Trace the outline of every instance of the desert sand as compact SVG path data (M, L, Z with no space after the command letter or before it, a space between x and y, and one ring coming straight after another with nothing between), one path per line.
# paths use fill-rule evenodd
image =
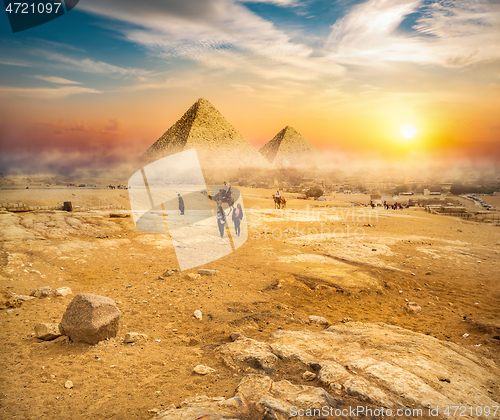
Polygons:
M61 205L65 200L82 207L111 206L115 209L76 212L44 211L0 214L1 260L0 290L28 296L37 286L70 287L73 294L63 297L35 298L15 308L0 310L1 346L0 417L21 419L101 419L148 418L193 396L232 397L246 372L232 369L217 355L219 346L230 341L232 331L258 341L269 342L277 331L323 331L325 326L308 323L309 315L323 316L334 326L352 322L389 324L455 344L476 357L479 365L494 375L482 391L493 401L500 401L500 378L498 372L500 349L500 231L498 227L425 212L422 208L371 211L350 203L361 201L345 195L326 202L300 200L288 193L286 210L276 210L271 198L272 190L241 188L250 235L245 244L224 258L186 272L196 274L199 268L216 269L220 274L191 279L182 273L169 276L164 272L178 268L169 235L139 233L130 217L110 217L111 212L127 216L128 198L127 190L40 189L1 191L1 202L21 202L31 205ZM65 337L46 342L34 337L34 326L41 322L59 322L67 306L77 293L96 293L113 299L122 313L118 336L94 346L72 343ZM297 385L310 385L297 364L282 363L268 375L274 381L288 380ZM122 343L126 332L146 333L148 340L134 345ZM214 368L216 373L202 376L192 372L199 363ZM408 301L420 304L422 312L411 315L404 309ZM337 396L347 404L361 403L357 398L339 391ZM197 308L204 314L201 322L192 315ZM73 388L64 388L67 380L73 381Z

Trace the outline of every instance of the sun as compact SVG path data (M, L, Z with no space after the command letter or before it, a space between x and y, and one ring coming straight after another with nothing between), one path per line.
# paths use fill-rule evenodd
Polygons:
M404 125L401 129L401 134L407 139L411 139L415 136L417 132L416 128L412 125L406 124L408 125Z

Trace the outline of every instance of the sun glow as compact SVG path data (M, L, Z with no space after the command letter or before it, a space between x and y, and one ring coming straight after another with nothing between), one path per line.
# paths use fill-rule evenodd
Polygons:
M411 139L415 136L417 132L416 128L412 125L404 125L401 129L401 134L407 139Z

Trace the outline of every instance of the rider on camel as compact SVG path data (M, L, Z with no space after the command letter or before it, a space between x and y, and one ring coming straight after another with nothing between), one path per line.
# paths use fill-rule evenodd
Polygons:
M223 197L227 199L231 197L231 187L229 183L230 182L224 182L224 190Z
M276 199L279 201L281 197L280 194L280 192L279 189L275 195Z

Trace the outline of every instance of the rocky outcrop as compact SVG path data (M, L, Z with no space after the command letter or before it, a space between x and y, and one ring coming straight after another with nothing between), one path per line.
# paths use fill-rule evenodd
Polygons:
M322 410L332 412L342 404L341 400L335 398L321 388L311 386L295 385L288 381L273 381L270 377L254 374L249 374L242 378L238 386L236 394L233 398L228 399L222 398L210 398L206 396L200 396L184 401L179 409L172 408L162 412L155 418L159 420L167 420L224 419L230 420L247 419L263 419L276 420L296 418L300 410L310 410L311 414L315 410Z
M180 420L193 420L197 418L229 418L233 419L252 418L279 419L302 418L296 413L291 412L292 407L304 410L303 418L341 417L334 409L343 407L342 399L354 399L361 405L383 408L390 410L421 409L426 413L428 408L452 406L494 406L499 404L493 399L491 386L500 379L500 371L494 362L456 344L383 323L368 324L349 322L319 332L307 331L277 331L268 343L261 342L236 334L231 335L235 342L220 345L216 351L218 356L232 369L248 373L241 380L235 396L231 399L200 397L185 401L179 409L170 409L159 414L158 419ZM304 365L297 371L295 380L285 381L274 381L266 375L275 371L278 365L286 366L289 361L290 366ZM315 416L308 414L323 407L334 410L327 415L320 412ZM292 382L309 381L311 386L297 385Z
M81 342L91 344L95 344L103 340L117 336L121 313L112 299L98 295L86 293L77 295L68 306L59 325L61 332L75 342Z

